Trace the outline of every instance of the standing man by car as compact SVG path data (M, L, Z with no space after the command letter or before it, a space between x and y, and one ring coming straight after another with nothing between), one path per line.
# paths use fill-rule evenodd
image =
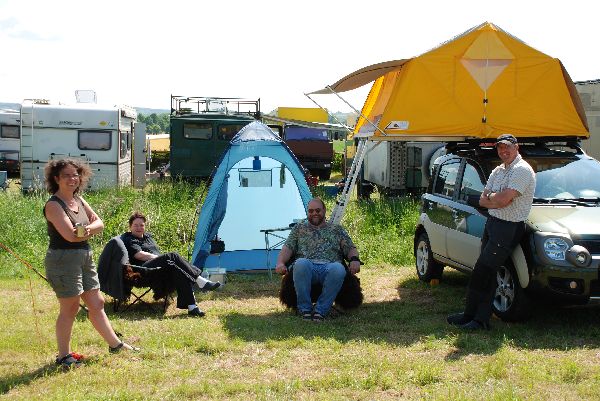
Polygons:
M276 272L284 275L287 271L286 264L294 255L296 258L293 269L293 281L297 296L297 306L300 314L304 320L322 321L330 310L346 276L346 271L342 263L342 258L349 260L348 270L352 275L360 272L360 260L358 256L358 252L346 230L339 225L325 221L325 205L321 199L315 198L308 203L308 218L306 222L299 223L294 226L281 250L277 259ZM313 283L322 284L322 291L313 309L311 298L311 288Z
M535 188L535 174L532 168L520 155L517 140L512 134L503 134L496 139L496 149L502 163L492 171L479 200L479 205L488 209L489 215L483 233L480 255L475 265L468 287L464 312L447 316L447 322L467 330L489 329L489 320L492 314L492 303L496 286L496 276L499 268L508 259L525 232L525 222L531 209Z

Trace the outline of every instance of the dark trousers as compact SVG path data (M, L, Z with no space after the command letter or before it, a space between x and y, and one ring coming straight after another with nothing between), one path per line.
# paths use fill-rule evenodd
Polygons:
M159 255L161 256L146 262L143 265L144 267L153 268L161 267L163 276L166 280L173 280L177 291L177 308L183 309L187 309L188 306L196 303L193 291L193 286L197 277L203 272L200 269L192 265L177 253L172 252Z
M520 241L525 231L525 222L512 222L503 220L490 216L486 223L482 239L481 253L476 263L469 283L466 300L465 315L483 323L488 323L492 313L492 305L497 285L497 273L499 269L507 260Z

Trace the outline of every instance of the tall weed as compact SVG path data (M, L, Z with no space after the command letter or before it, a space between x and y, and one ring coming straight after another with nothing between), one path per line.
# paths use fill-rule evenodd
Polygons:
M105 228L102 234L93 237L91 243L97 254L110 238L128 230L127 221L133 211L142 211L149 219L148 228L164 251L176 251L184 255L188 255L193 242L198 213L207 189L204 182L192 183L181 180L149 182L143 190L130 187L108 189L85 193L84 197L104 222ZM370 200L349 202L343 222L359 250L361 259L369 263L385 262L390 264L405 265L412 263L412 237L418 214L417 202L411 199ZM0 193L0 242L16 252L35 267L41 268L47 245L46 223L41 212L49 195L42 192L26 195L14 191ZM0 277L22 277L25 271L20 262L6 252L0 250ZM336 200L323 194L318 194L324 197L328 210L332 210Z

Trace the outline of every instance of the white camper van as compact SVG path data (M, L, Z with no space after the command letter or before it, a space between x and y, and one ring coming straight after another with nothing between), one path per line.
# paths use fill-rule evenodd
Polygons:
M595 80L581 81L575 82L575 86L579 94L586 114L590 136L587 140L582 140L581 145L585 152L596 159L600 160L600 79Z
M0 109L0 171L6 171L9 173L16 173L19 169L20 126L20 116L19 111L10 109Z
M130 185L134 184L132 157L132 143L135 131L136 140L143 144L145 140L145 124L136 124L137 112L133 108L125 106L104 107L96 104L82 103L73 105L53 104L48 101L27 99L22 103L20 115L21 119L20 174L23 191L44 188L44 166L48 160L66 157L80 158L88 162L94 174L88 185L88 189ZM136 152L144 159L144 150L141 146Z

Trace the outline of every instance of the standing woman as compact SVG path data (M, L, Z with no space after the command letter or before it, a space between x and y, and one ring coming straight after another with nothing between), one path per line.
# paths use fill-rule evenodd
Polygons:
M44 208L49 238L49 247L45 256L46 275L59 301L60 309L56 324L56 335L58 346L57 364L64 367L76 367L82 364L82 355L71 352L70 343L73 324L82 299L87 306L89 319L93 326L108 344L110 352L115 353L124 350L140 350L120 341L113 329L104 310L104 300L99 291L98 275L92 257L92 253L88 241L92 236L101 232L105 226L102 221L80 194L81 188L85 188L92 171L86 163L73 159L50 160L45 167L46 188L51 195Z

